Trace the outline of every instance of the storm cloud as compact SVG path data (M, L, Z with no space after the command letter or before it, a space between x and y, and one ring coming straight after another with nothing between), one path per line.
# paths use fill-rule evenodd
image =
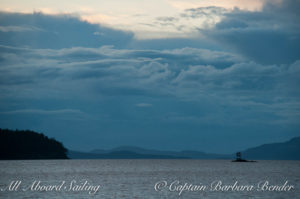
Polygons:
M131 41L133 34L129 32L120 31L105 27L98 24L91 24L81 20L77 17L68 15L45 15L41 13L28 14L10 13L0 12L0 41L2 45L19 46L25 46L33 48L48 48L55 49L75 47L79 46L82 47L98 47L104 45L113 45L118 47L122 47L126 45Z
M225 45L230 49L260 63L273 64L292 63L300 57L300 27L299 22L300 16L298 10L300 3L296 0L285 0L278 4L274 4L269 1L264 6L262 11L244 11L237 9L225 14L223 19L212 29L208 30L203 30L203 33L217 41L219 41L221 45Z

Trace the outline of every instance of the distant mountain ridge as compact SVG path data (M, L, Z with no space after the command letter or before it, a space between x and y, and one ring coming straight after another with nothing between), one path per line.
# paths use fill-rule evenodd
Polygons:
M227 159L231 158L231 155L210 154L204 152L198 151L187 150L183 151L178 151L180 152L174 151L169 151L155 150L147 149L139 147L129 146L122 146L109 150L92 150L91 153L99 154L104 153L109 153L119 151L128 151L140 154L147 155L151 155L149 154L156 155L162 155L178 157L194 158L201 159Z
M278 143L265 144L257 147L251 148L248 149L242 152L243 156L248 159L255 159L259 160L260 159L271 160L275 159L282 160L300 160L300 137L296 137L286 142Z
M87 152L69 151L68 155L72 159L113 159L117 158L122 159L126 159L130 158L134 159L138 158L139 159L145 158L144 159L154 158L161 159L184 159L182 158L191 159L234 159L236 154L215 154L207 153L199 151L191 151L187 150L183 151L166 151L146 149L144 148L132 146L121 146L116 148L108 150L98 149ZM266 144L251 148L241 151L243 158L247 159L260 160L300 160L300 137L296 137L286 142Z
M155 154L142 154L131 151L121 150L123 151L113 151L105 153L91 153L81 152L69 150L68 152L68 156L72 159L189 159L188 157L178 156L169 155Z

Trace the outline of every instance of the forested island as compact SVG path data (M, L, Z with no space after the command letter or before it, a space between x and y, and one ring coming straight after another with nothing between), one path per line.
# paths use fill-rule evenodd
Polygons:
M59 142L52 138L49 138L43 134L28 130L18 130L0 129L0 160L9 160L40 159L68 159L67 155L67 149L63 145L63 144Z

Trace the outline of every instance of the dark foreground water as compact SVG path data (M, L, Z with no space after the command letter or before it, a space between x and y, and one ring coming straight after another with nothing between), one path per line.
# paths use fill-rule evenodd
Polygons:
M0 161L0 198L117 198L140 199L163 198L181 198L214 199L218 198L227 199L235 198L239 199L258 198L265 199L288 198L300 198L300 161L260 161L256 163L233 163L228 160L36 160L34 161Z

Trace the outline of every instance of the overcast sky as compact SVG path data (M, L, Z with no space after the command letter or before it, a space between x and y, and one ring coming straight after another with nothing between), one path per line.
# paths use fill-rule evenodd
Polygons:
M296 0L211 0L205 1L197 0L114 0L110 1L88 0L34 1L0 0L0 128L31 129L62 141L67 148L86 151L98 148L106 149L123 145L130 145L156 149L177 150L200 150L208 152L228 153L265 143L284 141L300 135L300 85L300 2Z

